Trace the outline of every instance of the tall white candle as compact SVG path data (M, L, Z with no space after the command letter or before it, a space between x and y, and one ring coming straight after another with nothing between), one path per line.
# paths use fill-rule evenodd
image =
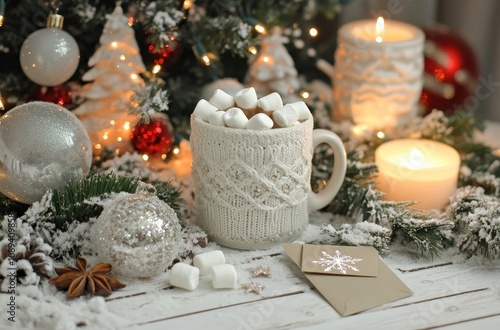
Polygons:
M402 139L384 143L375 151L375 161L379 171L378 182L378 188L386 194L384 199L395 201L416 201L415 208L427 210L434 209L441 209L449 203L449 198L456 189L460 163L460 157L457 151L451 147L439 142L428 140Z
M423 57L424 35L420 29L414 26L399 21L364 20L348 23L340 28L338 34L338 47L335 54L335 69L333 78L334 92L334 120L351 118L357 124L364 125L373 130L387 131L409 122L417 113L419 100L423 83Z

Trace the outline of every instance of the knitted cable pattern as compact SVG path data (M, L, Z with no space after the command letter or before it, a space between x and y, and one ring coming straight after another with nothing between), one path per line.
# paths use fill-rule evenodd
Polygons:
M236 129L211 125L193 116L191 116L191 143L193 158L192 173L196 197L196 204L199 223L213 240L223 245L240 249L262 248L297 237L308 223L307 200L310 184L313 120L311 119L293 127L265 130L252 130Z

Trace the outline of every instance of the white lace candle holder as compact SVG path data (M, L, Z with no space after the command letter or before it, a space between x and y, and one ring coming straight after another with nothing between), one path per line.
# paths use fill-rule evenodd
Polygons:
M239 249L265 249L297 238L308 224L308 211L324 207L334 198L344 179L346 167L346 157L342 142L334 133L324 130L313 130L313 121L312 116L304 122L291 127L265 130L237 129L212 125L192 115L191 120L191 143L193 158L192 172L195 191L198 224L206 231L210 239L224 246ZM324 190L317 194L311 191L310 180L313 148L321 143L327 143L334 149L335 162L332 177Z
M338 45L335 55L335 68L333 72L334 106L334 120L351 118L355 124L363 125L372 130L390 131L398 126L406 124L418 114L418 105L423 84L423 77L424 59L423 55L424 41L424 34L419 28L402 22L394 21L388 21L385 26L377 30L375 20L363 20L349 23L342 26L338 33Z

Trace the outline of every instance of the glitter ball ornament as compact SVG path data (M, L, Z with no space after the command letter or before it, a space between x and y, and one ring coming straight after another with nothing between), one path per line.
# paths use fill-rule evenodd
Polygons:
M39 200L48 189L58 190L62 188L70 181L82 179L89 170L92 158L92 148L89 136L82 124L71 112L62 107L55 104L44 102L31 102L15 107L0 118L0 192L13 200L24 203L31 203Z
M151 118L148 123L140 123L136 125L131 134L131 143L138 152L146 154L150 156L161 156L162 154L166 154L170 151L174 140L173 129L167 117L160 116L156 116Z
M27 99L28 102L35 101L41 101L54 103L63 106L68 106L71 102L71 94L64 84L51 87L41 86L35 86L28 96Z
M112 264L114 273L124 277L135 278L148 278L162 273L172 262L176 258L180 242L180 237L181 228L175 211L169 206L154 195L121 193L116 199L106 206L94 225L91 232L92 242L101 261Z
M468 104L469 96L473 95L478 83L477 78L479 74L477 60L473 50L463 38L446 26L440 25L423 29L426 37L424 52L424 64L425 68L423 89L421 97L421 103L424 110L424 114L428 114L434 109L441 110L448 114L464 108L468 111L471 106L477 106L476 101L472 100L471 105Z
M77 43L71 35L62 29L62 15L49 14L48 27L36 31L26 38L21 48L20 55L20 62L23 71L29 79L39 85L48 86L53 86L61 84L67 81L74 73L78 66L80 54Z

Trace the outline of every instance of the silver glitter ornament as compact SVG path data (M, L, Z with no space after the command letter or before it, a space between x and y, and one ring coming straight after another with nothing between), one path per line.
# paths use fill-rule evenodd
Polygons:
M175 211L164 202L154 195L121 193L116 199L106 206L92 228L91 233L91 240L101 261L112 264L113 272L123 277L136 278L148 278L160 274L170 265L177 255L181 237L181 227Z
M92 148L90 139L83 125L71 112L56 104L45 102L31 102L16 107L0 118L0 192L10 198L19 202L28 204L39 200L48 189L58 190L64 187L69 181L82 179L90 169L92 158Z

